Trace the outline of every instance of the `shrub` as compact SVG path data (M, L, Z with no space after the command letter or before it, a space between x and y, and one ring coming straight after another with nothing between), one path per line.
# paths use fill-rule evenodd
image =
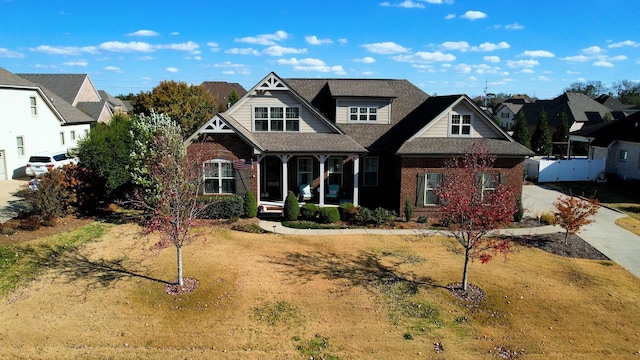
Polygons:
M362 225L366 225L372 223L373 223L373 212L369 209L365 207L360 207L357 214L356 213L353 219L353 221L357 224Z
M341 203L338 208L340 215L340 219L343 221L352 221L357 213L358 213L358 208L354 205L351 203Z
M301 206L300 211L302 217L306 219L314 219L316 216L318 212L318 208L315 204L311 203L306 203Z
M420 216L416 219L416 222L422 224L427 223L428 219L426 216L422 215Z
M254 194L250 189L245 195L244 198L244 215L249 218L253 218L257 216L258 210L258 208L256 198Z
M410 197L408 195L405 199L405 206L404 210L405 216L405 221L410 222L413 217L413 205Z
M198 217L202 219L227 219L241 216L243 212L244 197L237 195L232 195L228 196L202 196L198 197L197 201L202 210Z
M20 226L19 227L24 230L30 231L34 231L39 229L41 226L40 220L37 216L33 215L21 220L20 222Z
M61 169L52 169L52 170L40 176L37 190L33 191L27 189L25 193L26 199L30 204L35 214L44 217L55 217L64 216L67 211L67 206L70 201L73 201L65 185L64 175Z
M379 207L380 208L376 208L373 212L374 218L374 224L377 226L386 225L384 224L392 223L397 215L394 211L390 211L386 209Z
M300 210L298 201L295 195L292 191L289 191L287 196L285 200L283 212L284 220L288 221L297 220Z
M522 219L524 215L524 208L523 206L521 197L518 197L517 202L517 209L515 213L514 214L514 222L520 222Z
M325 223L329 224L338 222L340 219L339 210L335 207L324 207L319 209L320 220L321 219L323 223Z
M540 215L540 222L544 224L550 225L554 225L556 221L556 218L554 213L550 212L545 212Z

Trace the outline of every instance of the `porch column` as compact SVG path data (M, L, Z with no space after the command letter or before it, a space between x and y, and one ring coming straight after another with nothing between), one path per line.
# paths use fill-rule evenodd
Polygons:
M256 170L256 179L257 187L256 192L257 190L256 198L258 206L260 205L261 197L261 180L260 173L261 171L260 164L264 156L261 155L257 157Z
M360 156L356 154L353 158L353 165L354 169L353 180L353 205L357 207L359 203L358 198L359 200L359 160Z
M325 165L326 159L329 157L326 155L316 155L317 160L318 159L320 167L319 174L319 206L324 206L325 204L325 182L324 178L325 170Z
M281 155L279 156L282 162L282 198L283 202L285 201L288 194L288 160L293 156L287 155Z

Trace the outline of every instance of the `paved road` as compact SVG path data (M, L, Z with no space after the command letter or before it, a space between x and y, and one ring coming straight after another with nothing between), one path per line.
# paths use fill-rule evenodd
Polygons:
M628 270L640 279L640 237L615 225L615 220L626 216L621 213L601 206L596 217L596 221L582 230L578 235L612 260ZM525 216L535 217L540 213L555 210L553 203L562 193L543 186L533 185L524 185L523 190L523 205L525 209ZM315 235L368 233L373 234L416 234L421 232L414 230L351 229L345 230L304 230L282 227L280 222L262 221L261 226L268 230L283 234L302 234ZM22 185L26 184L27 180L9 180L0 182L0 222L3 222L17 215L23 207L21 199L11 195ZM560 227L552 226L527 229L515 229L508 231L516 235L522 234L545 233L563 231Z

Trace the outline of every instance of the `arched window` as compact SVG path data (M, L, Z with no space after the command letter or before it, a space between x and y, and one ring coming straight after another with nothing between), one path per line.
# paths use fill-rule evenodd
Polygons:
M235 193L235 176L232 161L220 159L214 159L203 162L204 184L204 194L231 194Z

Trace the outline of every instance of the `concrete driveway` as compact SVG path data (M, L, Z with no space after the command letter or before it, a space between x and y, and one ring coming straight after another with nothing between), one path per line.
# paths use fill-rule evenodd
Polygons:
M640 279L640 237L616 225L614 221L627 216L623 213L601 206L595 218L595 222L583 228L578 234L583 239L612 260L629 271ZM525 209L525 216L536 217L538 213L555 211L553 203L562 193L544 186L536 185L524 185L523 190L523 205Z
M19 190L20 186L27 184L29 180L26 178L24 179L15 179L0 181L0 222L4 222L18 215L20 211L24 209L23 199L12 195Z

